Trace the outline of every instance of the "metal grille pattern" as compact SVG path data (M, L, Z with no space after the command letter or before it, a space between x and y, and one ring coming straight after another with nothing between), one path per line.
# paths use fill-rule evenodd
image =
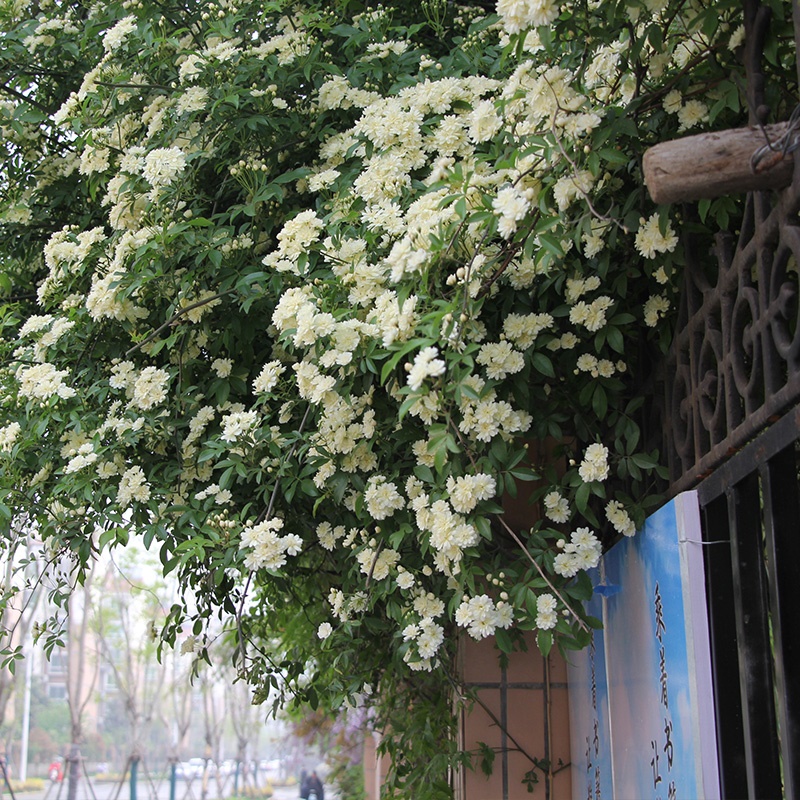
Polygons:
M713 256L700 252L690 236L685 243L687 266L675 341L666 366L666 423L672 488L676 493L695 484L800 399L800 305L798 301L798 266L800 262L800 170L795 169L793 183L782 192L755 192L748 195L739 236L718 233ZM747 94L751 112L750 124L755 124L756 109L762 108L764 79L760 65L770 12L756 0L745 0ZM709 273L709 262L716 260L716 268Z
M749 194L742 229L737 243L729 233L718 234L715 247L719 267L716 279L712 284L689 248L689 262L676 340L668 367L670 378L668 403L673 451L670 467L675 492L694 484L800 399L800 306L798 302L798 265L800 261L800 173L796 170L793 184L778 196L764 192Z
M664 438L671 474L670 495L697 485L702 512L705 568L722 797L749 798L800 797L800 628L796 621L800 587L796 572L800 557L800 170L796 153L793 183L781 192L754 192L747 196L739 235L717 234L712 254L702 253L689 236L685 243L687 266L675 341L666 365ZM764 80L759 68L769 11L756 0L745 0L747 91L753 125L756 110L762 105ZM795 39L800 48L800 0L793 0Z

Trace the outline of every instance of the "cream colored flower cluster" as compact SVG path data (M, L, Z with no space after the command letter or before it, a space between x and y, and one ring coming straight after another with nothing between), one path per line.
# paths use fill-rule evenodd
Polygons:
M10 453L22 429L20 423L16 422L12 422L0 428L0 452L6 453Z
M444 640L444 628L437 621L445 612L445 604L432 593L417 589L413 594L413 599L406 611L406 623L401 632L402 639L408 646L403 657L406 664L414 671L431 670L436 662L436 655Z
M618 501L612 500L606 505L605 510L606 516L609 521L617 532L629 537L634 535L636 531L635 524L622 504Z
M65 382L70 373L66 370L59 370L52 363L44 362L33 366L22 366L17 370L16 377L19 383L19 393L22 397L42 401L48 401L55 398L60 399L67 399L76 396L76 390Z
M458 428L465 434L481 442L489 442L497 436L506 436L527 431L532 423L532 416L526 411L515 409L507 401L497 398L496 390L488 388L486 382L478 376L474 375L465 383L481 398L477 400L463 393L460 409L462 415Z
M635 239L636 249L644 258L653 259L657 254L673 251L678 243L678 238L669 222L664 223L658 214L654 214L646 220L641 219L640 226ZM661 230L663 224L665 230Z
M479 640L493 635L497 628L507 629L512 625L514 617L512 608L509 603L503 600L496 602L486 593L472 597L465 597L456 611L455 620L458 625L467 629L467 633L474 639Z
M572 577L580 571L596 567L602 553L601 543L595 535L586 527L580 527L571 534L570 541L560 540L558 544L562 551L554 558L554 569L556 573L564 577Z
M555 627L558 620L557 611L557 600L551 593L541 593L537 599L537 604L536 627L541 630L549 630Z
M120 507L124 509L131 505L133 501L143 503L148 501L151 495L151 489L147 482L144 472L140 466L133 466L126 470L123 474L120 481L117 494L117 501Z
M604 481L608 478L609 470L608 458L609 452L607 446L595 442L587 447L578 471L581 478L584 482L589 483L597 481Z
M76 141L75 153L40 179L52 182L72 171L95 190L105 223L84 231L70 226L54 234L43 249L47 274L38 291L45 314L32 315L19 333L28 363L15 371L20 396L38 402L75 397L71 373L58 369L53 355L72 334L114 332L125 344L102 366L110 393L118 398L62 456L61 474L118 480L119 507L170 499L201 514L204 504L226 505L248 569L280 570L308 547L348 577L328 598L333 622L343 624L387 596L398 602L403 619L393 621L406 661L414 669L432 669L443 642L447 600L460 627L477 640L515 623L512 601L472 571L494 535L487 524L498 494L511 489L524 439L565 432L569 386L612 387L629 368L617 318L627 314L656 327L670 310L666 265L679 240L671 222L660 214L620 222L606 209L619 192L624 155L606 146L599 127L624 114L635 93L680 60L694 58L710 41L665 54L646 50L647 72L639 85L626 71L630 33L588 41L579 65L552 59L542 27L557 25L563 4L549 0L498 0L499 25L485 26L463 41L487 52L508 43L507 65L488 75L464 67L450 74L436 60L393 36L368 41L348 65L305 76L294 96L274 76L299 74L333 43L298 19L226 29L228 4L205 7L195 27L160 42L164 77L129 59L137 36L138 18L128 14L105 30L100 60L53 118L56 126ZM580 515L575 488L601 493L614 465L608 445L594 440L563 482L555 478L542 494L545 519L562 531ZM281 535L287 514L253 522L235 518L238 509L290 483L296 492L281 511L309 512L308 534ZM600 546L597 535L580 526L555 556L555 573L565 579L597 564ZM664 285L632 311L617 294L622 267L609 261L611 254ZM175 450L175 484L162 492L144 461L132 456L134 444L160 456ZM708 108L669 92L660 110L687 128L702 124ZM556 597L537 590L536 627L551 631L559 621ZM626 536L635 528L626 506L614 499L604 508L609 525ZM0 427L0 451L10 452L22 429ZM391 15L375 12L353 21L353 26L389 25ZM551 421L538 417L553 394L565 400ZM327 621L316 629L321 640L334 634ZM298 474L276 479L296 459ZM598 390L594 410L601 417L605 396Z
M144 411L150 410L164 402L167 398L170 375L166 370L152 366L138 370L132 361L122 361L112 365L109 383L111 388L124 389L131 406Z
M292 533L281 536L279 532L283 529L283 520L274 518L243 528L241 535L241 549L246 550L245 563L248 569L260 569L277 570L285 564L288 556L296 556L301 552L303 545L302 537Z

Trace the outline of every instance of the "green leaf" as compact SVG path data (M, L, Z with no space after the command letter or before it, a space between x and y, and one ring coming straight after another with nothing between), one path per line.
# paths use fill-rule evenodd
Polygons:
M601 420L605 418L608 408L608 403L606 393L601 384L596 384L592 400L592 407L597 417Z
M422 395L420 392L414 392L408 396L406 400L402 403L398 411L398 420L402 421L412 406L419 400Z
M501 628L496 628L494 635L495 641L501 652L509 654L514 651L513 641L507 631Z
M560 239L553 235L549 234L540 234L539 240L540 245L546 250L559 259L564 255Z
M522 466L524 467L517 467L509 471L515 478L525 481L530 481L539 479L540 475L529 467Z
M490 777L493 772L493 768L495 757L495 751L484 742L478 742L479 754L481 770L485 776Z
M590 485L586 483L581 483L578 488L575 494L575 503L576 507L580 513L585 514L587 507L591 491Z
M637 453L631 456L631 458L636 465L643 469L651 469L658 466L658 461L647 454L641 453Z
M434 454L434 467L437 473L441 474L448 460L448 455L446 447L439 447Z
M626 165L630 160L629 155L615 148L601 148L598 152L599 157L603 160L611 164L620 165Z
M622 332L616 327L609 326L607 329L607 339L608 343L617 353L624 354L625 348L624 338Z
M536 593L528 587L525 592L525 607L531 620L535 620L538 613L537 598Z
M531 357L531 362L533 366L537 371L546 376L551 378L555 378L555 373L551 359L541 352L534 352Z
M537 633L537 645L543 657L549 656L553 643L553 633L549 630L539 630Z
M568 590L571 597L585 602L592 598L593 590L591 580L586 572L582 570L578 572Z

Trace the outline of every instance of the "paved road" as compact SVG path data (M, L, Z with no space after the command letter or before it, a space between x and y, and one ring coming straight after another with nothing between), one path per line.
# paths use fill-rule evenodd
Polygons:
M109 782L88 782L82 781L78 788L76 800L131 800L129 783L125 782L121 787L117 784ZM140 780L137 787L136 800L171 800L169 782L165 779L155 779L151 782ZM67 800L67 785L50 784L44 791L26 792L15 795L15 800ZM177 781L174 800L203 800L200 781ZM296 786L275 786L272 800L297 800L299 790ZM205 800L219 800L216 782L211 780ZM337 800L337 796L326 789L326 800ZM232 784L223 790L223 797L229 796L232 791ZM0 800L12 800L7 792L0 792Z

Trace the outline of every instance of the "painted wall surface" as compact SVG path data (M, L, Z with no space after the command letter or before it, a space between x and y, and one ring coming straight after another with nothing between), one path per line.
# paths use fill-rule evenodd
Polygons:
M465 684L479 700L461 715L460 745L466 750L478 754L481 742L495 750L492 776L483 775L476 758L475 771L465 771L455 796L460 800L524 800L531 797L569 798L571 794L569 712L566 665L556 651L545 660L539 652L532 634L528 639L528 651L509 654L507 668L501 668L498 662L498 652L491 638L479 642L463 637L461 645L461 673ZM541 770L534 770L539 781L532 796L525 779L534 766L533 759L547 759L552 762L554 774L550 785Z
M573 767L573 799L620 800L719 798L718 776L699 511L696 494L688 491L649 517L642 531L612 548L591 575L597 591L589 611L603 620L604 629L595 633L594 648L571 657L569 671Z
M456 800L524 800L541 797L562 800L571 796L569 709L566 664L555 651L545 660L538 651L533 635L529 637L528 651L511 653L504 669L498 662L498 652L491 638L476 642L465 635L459 644L459 668L465 685L477 700L462 711L459 722L459 745L474 755L474 769L453 777ZM376 734L365 743L365 787L369 800L378 800L381 785L389 766L385 759L377 759L375 749L380 737ZM554 773L550 786L542 771L536 771L539 782L532 796L524 779L533 767L533 759L551 759ZM478 758L483 744L495 752L492 775L488 776L481 771Z
M378 755L377 750L381 737L377 731L366 737L364 745L364 783L367 800L379 800L383 781L390 767L390 763L387 757Z
M611 744L605 650L605 642L602 632L595 632L590 648L586 651L570 655L568 675L572 763L572 798L586 800L606 798L613 800L612 781ZM587 607L588 614L602 619L602 601L599 594L595 594ZM593 571L593 577L597 578L597 571Z

